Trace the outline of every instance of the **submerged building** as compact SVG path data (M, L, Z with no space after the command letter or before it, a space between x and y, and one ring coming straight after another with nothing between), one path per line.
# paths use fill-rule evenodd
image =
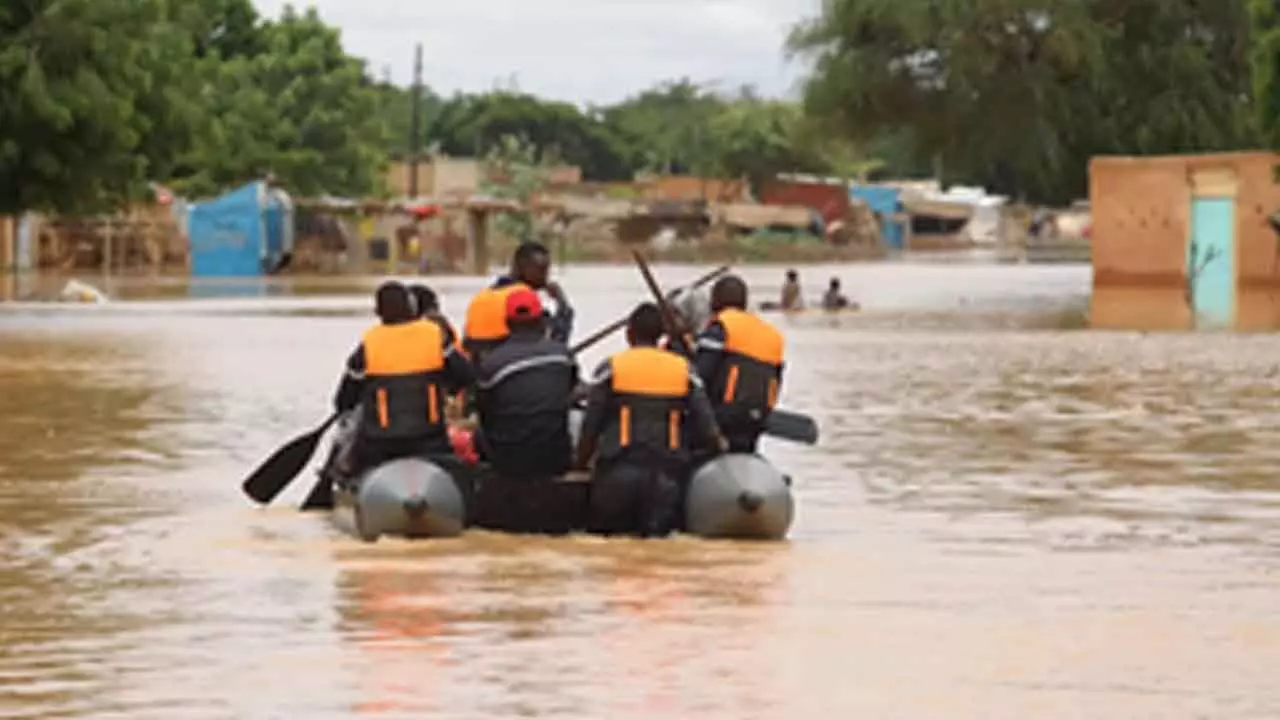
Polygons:
M1269 330L1280 327L1280 226L1272 217L1280 212L1280 153L1255 152L1147 157L1097 157L1090 162L1089 174L1092 227L1093 288L1090 312L1093 328L1160 330L1214 329L1225 330Z

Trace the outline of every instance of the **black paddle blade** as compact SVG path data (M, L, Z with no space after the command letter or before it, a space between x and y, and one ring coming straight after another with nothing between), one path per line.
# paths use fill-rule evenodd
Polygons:
M321 437L332 421L332 419L316 430L294 439L263 462L242 484L242 490L255 501L261 504L269 503L273 499L297 476L313 455Z
M333 485L326 474L321 473L318 480L300 507L301 511L331 510L334 506Z
M819 436L818 426L810 416L784 410L775 409L770 414L766 422L765 434L794 442L811 445L816 444Z

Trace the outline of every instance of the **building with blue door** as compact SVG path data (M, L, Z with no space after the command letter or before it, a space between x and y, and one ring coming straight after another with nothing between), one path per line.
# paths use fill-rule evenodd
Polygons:
M1269 330L1280 328L1280 230L1272 227L1271 217L1280 212L1280 154L1259 152L1157 157L1098 157L1090 162L1090 202L1092 213L1093 292L1091 302L1091 323L1094 327L1159 330Z
M187 210L186 225L191 244L191 273L193 277L253 277L268 275L293 248L294 211L290 197L282 190L269 188L265 182L258 181L242 186L214 199L194 203Z

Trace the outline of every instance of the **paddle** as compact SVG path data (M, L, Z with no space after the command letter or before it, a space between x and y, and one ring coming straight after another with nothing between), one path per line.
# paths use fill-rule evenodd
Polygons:
M816 422L810 416L775 408L766 420L764 431L767 435L804 444L815 444L818 439L818 430ZM633 255L644 279L655 299L663 315L665 323L670 330L678 333L685 349L691 352L694 347L693 338L684 328L674 310L664 297L643 256L638 250L634 250Z
M603 328L572 347L570 352L576 355L582 352L626 326L629 316L618 320ZM727 265L723 265L700 277L693 282L675 291L676 294L701 288L729 271L730 267Z
M333 483L327 474L322 472L300 507L300 511L325 510L334 508Z
M267 504L277 496L300 472L313 455L321 437L338 418L340 414L334 413L317 428L311 432L294 439L279 449L259 466L242 484L242 490L251 498L260 504Z

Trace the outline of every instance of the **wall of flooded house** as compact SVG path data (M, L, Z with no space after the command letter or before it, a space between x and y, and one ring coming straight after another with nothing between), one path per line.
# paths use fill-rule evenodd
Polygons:
M659 200L705 200L713 202L735 202L745 197L747 193L746 184L739 180L730 180L706 177L673 175L655 177L635 182L640 195L646 199Z
M481 165L477 160L466 158L436 158L418 163L417 169L417 193L421 198L456 193L470 194L477 191L481 178ZM394 196L408 196L411 174L408 162L398 162L388 167L387 182L389 189Z
M827 224L843 218L849 209L850 199L847 187L837 184L776 181L769 184L761 191L760 201L765 204L799 206L808 207L818 212Z
M1234 211L1232 253L1234 298L1229 325L1237 330L1266 330L1280 327L1280 240L1266 221L1269 215L1280 210L1280 187L1274 179L1280 156L1272 153L1235 153L1225 154L1152 157L1096 157L1090 163L1090 198L1092 217L1093 292L1091 306L1091 325L1103 328L1163 330L1189 329L1198 325L1190 300L1188 283L1195 273L1188 260L1194 200L1212 197L1230 198Z
M0 215L0 272L13 272L18 266L17 254L18 221L16 217Z

